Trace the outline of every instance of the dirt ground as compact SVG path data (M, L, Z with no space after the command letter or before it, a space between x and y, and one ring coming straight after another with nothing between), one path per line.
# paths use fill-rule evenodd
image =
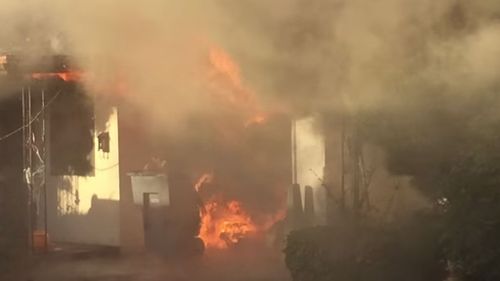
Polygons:
M13 267L9 275L0 276L2 281L145 281L289 281L289 275L284 265L282 253L264 247L258 248L254 247L245 249L234 249L218 251L207 251L203 257L180 260L170 260L146 254L136 255L108 254L78 253L60 252L37 257L29 263Z

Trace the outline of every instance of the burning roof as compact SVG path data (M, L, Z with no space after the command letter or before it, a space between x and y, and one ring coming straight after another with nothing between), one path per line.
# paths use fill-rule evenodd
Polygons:
M0 64L2 69L9 75L25 75L32 76L36 79L47 78L56 76L66 81L76 79L76 73L81 73L81 72L71 56L63 55L48 55L34 58L12 54L5 54L0 56Z

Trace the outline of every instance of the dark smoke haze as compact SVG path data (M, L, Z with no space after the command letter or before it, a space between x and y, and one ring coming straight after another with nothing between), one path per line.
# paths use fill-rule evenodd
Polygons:
M219 105L208 95L210 80L209 50L214 46L225 50L239 65L244 86L252 90L264 110L298 116L320 113L361 113L369 111L408 112L406 118L419 118L419 106L423 100L434 100L451 111L462 110L484 93L496 89L500 67L500 4L493 0L473 1L448 0L318 1L285 0L267 1L260 0L224 1L114 1L108 0L72 1L55 0L5 1L0 4L1 46L7 52L24 52L32 56L49 52L70 54L93 78L86 80L87 91L93 95L113 95L110 84L122 84L121 99L139 110L149 134L159 138L158 151L180 169L188 168L196 174L215 169L221 179L217 184L231 197L246 199L250 205L259 206L261 191L272 201L279 200L274 188L286 184L287 174L282 172L286 166L287 141L286 122L271 121L260 128L242 126L245 122L238 109ZM271 158L264 157L277 150L282 151ZM269 139L259 139L258 129ZM325 130L335 130L335 126L324 126ZM339 120L330 120L324 124L334 123Z

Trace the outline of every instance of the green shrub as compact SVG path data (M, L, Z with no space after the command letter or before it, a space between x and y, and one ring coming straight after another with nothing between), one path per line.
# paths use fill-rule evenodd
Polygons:
M398 225L385 225L365 224L358 226L347 223L341 226L329 227L314 227L293 232L289 235L285 249L286 263L292 275L294 281L404 281L424 281L443 280L445 276L445 265L439 250L438 227L426 220L426 228L422 227L422 218L416 218L410 222Z

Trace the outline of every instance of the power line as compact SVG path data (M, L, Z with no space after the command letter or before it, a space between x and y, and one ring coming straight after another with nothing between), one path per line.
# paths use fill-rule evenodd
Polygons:
M20 127L5 135L1 137L0 136L0 141L2 141L20 132L25 128L29 127L32 123L38 119L45 109L49 107L53 101L57 98L62 91L60 89L48 102L26 125Z
M100 171L104 171L109 170L118 166L120 164L118 163L117 163L113 165L105 168L99 168L95 167L95 170Z

